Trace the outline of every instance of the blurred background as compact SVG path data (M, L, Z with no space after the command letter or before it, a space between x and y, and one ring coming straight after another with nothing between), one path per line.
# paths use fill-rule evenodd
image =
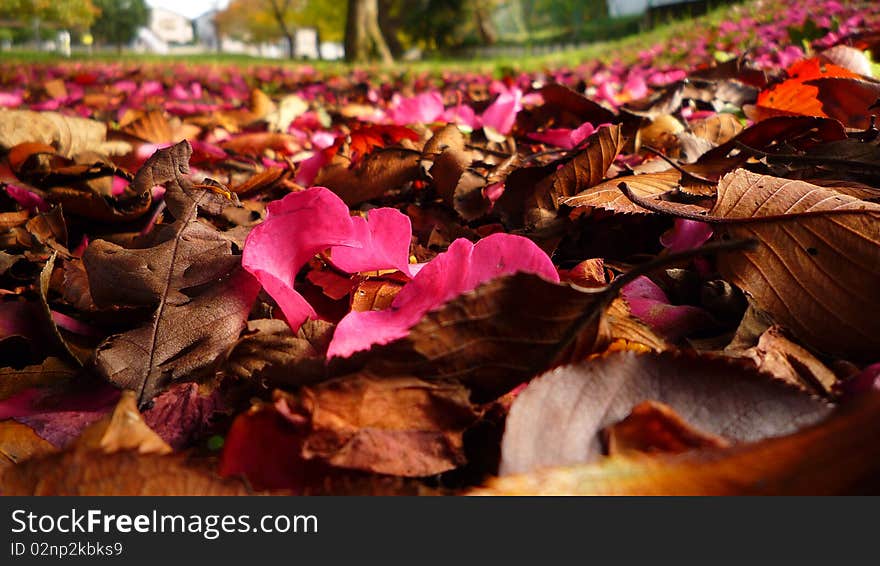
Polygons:
M443 57L486 58L541 54L580 49L591 43L637 34L662 23L703 14L720 5L733 2L720 0L348 0L41 0L0 0L0 53L49 52L67 56L120 52L161 55L218 54L284 59L368 61L417 60Z

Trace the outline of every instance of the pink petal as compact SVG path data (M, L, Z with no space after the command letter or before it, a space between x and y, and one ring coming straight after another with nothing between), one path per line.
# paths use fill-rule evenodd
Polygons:
M118 197L124 193L126 189L131 183L125 179L121 177L114 176L112 180L111 187L111 194Z
M8 184L5 188L8 195L23 209L35 209L45 213L49 208L48 203L39 195L27 189L14 185Z
M475 129L479 127L479 121L473 109L467 105L460 104L446 110L441 117L441 120L445 122L459 124Z
M20 106L23 102L23 98L20 92L0 92L0 107L12 107L12 108Z
M715 321L709 313L700 308L687 305L671 305L665 293L652 281L646 277L642 276L631 283L622 288L621 294L628 305L632 314L650 327L669 340L674 342L695 332L715 326Z
M310 186L314 181L321 169L330 162L332 156L323 151L318 151L312 156L300 162L296 172L295 180L299 184L305 186Z
M390 269L397 269L405 274L409 274L409 254L412 231L410 218L393 208L378 208L370 211L366 220L359 217L352 217L354 239L361 243L362 248L353 248L349 246L336 246L331 249L331 259L333 264L340 269L349 273Z
M442 97L439 92L434 91L422 93L414 97L406 98L395 97L394 101L396 104L388 113L389 118L397 125L405 125L419 123L431 123L440 119L444 112L444 106Z
M482 122L484 127L489 126L499 133L506 135L511 131L515 122L517 113L522 109L521 98L522 100L522 91L514 86L508 91L502 92L488 108L482 113Z
M591 122L586 122L572 131L570 135L572 147L575 147L598 130ZM601 124L599 127L611 125L609 124Z
M411 281L405 285L387 310L377 311L351 312L339 322L328 350L328 357L338 356L345 357L376 344L384 344L407 335L408 331L429 311L491 279L521 271L537 274L550 281L559 282L558 273L548 256L529 239L498 232L474 244L465 239L456 239L446 251L421 268Z
M242 258L242 266L257 278L263 287L278 304L292 329L297 330L306 320L317 316L313 308L294 288L295 279L300 269L316 254L332 246L347 246L360 247L361 243L357 240L348 208L342 200L330 190L322 187L314 187L304 191L288 194L283 199L270 203L266 220L251 231L246 240Z
M564 149L572 149L574 146L572 139L573 130L566 128L560 128L556 129L549 129L542 132L531 133L527 135L528 138L542 143L552 145Z
M53 321L57 326L75 334L94 337L103 337L102 333L92 326L74 318L57 311L52 310L51 314Z
M694 249L702 245L712 236L713 232L712 228L709 224L693 220L679 218L675 220L673 228L665 232L660 239L661 244L673 253Z

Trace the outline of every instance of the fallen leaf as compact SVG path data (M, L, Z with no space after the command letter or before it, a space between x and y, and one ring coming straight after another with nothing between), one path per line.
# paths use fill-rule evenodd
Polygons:
M610 426L601 432L609 456L624 455L628 453L678 453L705 448L727 448L731 443L722 437L700 431L689 424L668 405L653 401L647 401L634 406L631 413L621 421Z
M319 459L334 466L408 477L431 476L464 464L462 433L476 421L478 414L470 402L468 390L459 383L437 380L427 381L405 376L379 376L363 373L339 378L284 395L279 402L284 403L294 422L303 421L307 430L302 447L303 458Z
M598 432L626 417L636 405L645 401L656 401L669 405L690 425L702 431L739 442L750 442L792 433L825 417L829 411L829 406L797 389L758 372L747 365L724 359L671 353L639 354L621 352L608 355L598 360L558 368L532 381L514 402L507 419L503 441L500 475L527 473L541 468L571 465L595 461L603 452Z
M388 189L399 187L415 180L421 175L420 152L409 149L392 147L373 151L358 164L353 167L347 158L338 156L328 165L321 169L314 184L327 187L340 196L347 205L352 206L382 196Z
M807 350L788 339L780 327L772 326L763 333L754 347L739 351L729 348L724 351L731 355L738 355L752 359L760 370L808 391L827 396L832 393L838 380L833 372Z
M873 314L880 311L880 296L875 292L880 285L880 240L876 229L880 214L880 206L800 181L793 181L737 170L719 182L717 202L708 215L726 221L715 225L716 238L754 238L763 244L754 251L738 251L723 257L718 267L724 277L747 292L760 307L807 344L826 352L870 361L880 349L880 319Z
M880 394L872 393L860 402L837 411L829 419L792 435L718 450L702 450L667 456L610 458L592 465L541 470L530 474L509 476L491 480L486 488L472 491L472 495L823 495L876 493L879 457L876 439L880 431Z
M42 439L30 427L10 420L0 422L0 477L3 471L32 457L36 457L54 452L56 448L50 443Z
M106 241L96 240L87 248L83 259L88 274L91 294L97 305L147 306L155 309L154 315L148 323L127 332L109 337L95 351L95 364L100 374L118 386L135 390L141 405L151 399L170 381L188 376L213 364L216 359L240 334L258 290L256 281L238 269L239 257L232 254L231 243L216 230L198 220L200 210L216 214L232 202L210 189L198 188L181 175L188 171L189 143L182 143L159 152L144 166L151 181L167 185L165 199L175 221L158 229L152 247L140 249L126 249ZM200 288L210 281L213 285L204 290Z
M247 495L251 492L239 481L220 478L214 473L183 456L174 455L140 454L134 451L123 451L107 454L98 451L72 450L30 459L21 464L8 468L0 476L0 489L3 495L120 495L135 496L200 495Z
M0 400L7 399L31 387L37 387L57 384L71 379L79 373L80 368L75 367L67 361L54 357L49 357L39 363L18 369L8 367L0 368Z
M96 450L109 454L114 452L131 450L143 454L167 454L172 451L171 447L144 422L142 415L138 412L136 404L136 395L131 391L123 391L119 400L112 413L87 427L72 445L74 450Z
M53 146L60 155L68 158L87 150L95 150L101 152L105 149L114 149L116 145L105 146L107 127L103 122L77 117L65 116L55 112L38 112L27 110L14 110L2 109L0 113L0 148L7 150L21 143L34 142Z
M522 168L511 173L507 179L505 191L495 203L495 209L504 215L511 226L536 224L537 217L555 216L560 199L573 196L600 183L611 165L623 147L624 140L620 126L610 126L601 128L589 138L585 148L574 153L569 157L542 167L534 168Z

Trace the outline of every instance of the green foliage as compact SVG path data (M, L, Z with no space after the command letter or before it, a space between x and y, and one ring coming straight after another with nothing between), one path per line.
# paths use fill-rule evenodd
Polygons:
M346 3L332 0L232 0L224 11L217 14L216 23L219 31L239 39L255 42L272 41L285 37L285 31L278 22L276 12L281 14L286 28L291 31L298 27L316 27L323 40L338 41L342 39L345 25Z
M120 46L130 43L136 36L138 28L145 26L149 23L150 11L144 0L93 0L102 12L100 16L94 23L92 30L96 38L100 41Z
M100 12L91 0L0 0L0 18L7 19L27 24L36 19L42 22L56 25L62 28L86 28L93 22Z

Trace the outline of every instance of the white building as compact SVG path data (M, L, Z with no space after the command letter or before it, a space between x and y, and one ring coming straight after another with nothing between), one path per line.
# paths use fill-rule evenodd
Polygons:
M206 49L212 51L220 49L221 45L221 39L218 34L215 19L219 10L211 10L204 13L193 20L193 27L195 31L195 38L198 43Z
M687 2L689 0L607 0L609 15L613 17L617 17L631 15L636 15L645 13L649 7L654 7Z
M192 42L194 38L193 27L192 23L189 19L182 15L172 11L157 7L151 8L151 20L149 26L150 31L161 40L169 44L183 44Z

